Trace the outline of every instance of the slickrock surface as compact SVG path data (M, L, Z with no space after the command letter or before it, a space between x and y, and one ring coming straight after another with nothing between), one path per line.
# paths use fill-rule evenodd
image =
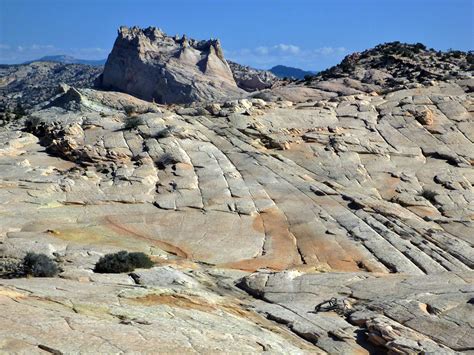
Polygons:
M230 68L224 57L219 40L198 41L184 37L169 37L157 28L151 27L145 29L121 27L114 45L105 65L101 85L105 88L122 91L146 100L162 103L190 103L196 101L218 100L230 97L239 97L245 92L238 88Z
M3 319L0 328L0 349L6 352L157 352L384 353L474 353L473 320L474 153L473 80L468 71L456 78L342 94L332 87L323 90L307 84L280 86L243 99L201 103L191 107L157 105L121 93L70 88L46 107L0 129L0 270L22 258L29 251L41 252L56 258L63 270L57 279L0 279L0 306ZM125 250L150 253L158 265L150 270L137 270L134 274L104 275L91 272L95 263L103 253Z
M474 342L471 338L473 317L472 297L473 293L473 272L453 273L440 273L433 276L395 275L388 275L364 273L309 273L303 274L296 271L287 271L278 273L261 272L244 278L240 286L263 301L254 301L255 309L267 318L285 325L295 333L331 354L363 353L367 351L376 352L378 346L393 354L415 354L426 353L447 354L473 350ZM336 298L336 306L331 308L326 302L319 310L315 310L315 306L332 298ZM361 329L365 330L368 343L376 345L372 348L360 340Z
M140 280L138 285L128 275L99 275L86 270L65 271L62 278L40 279L4 280L0 286L0 307L2 318L0 330L0 349L7 353L164 353L183 354L206 353L255 353L267 351L275 353L324 353L284 328L251 310L250 302L243 293L235 289L226 289L222 286L232 283L226 280L237 275L222 273L212 274L199 269L175 268L165 266L135 273L134 277ZM88 255L86 251L67 252L66 258L97 260L97 254Z

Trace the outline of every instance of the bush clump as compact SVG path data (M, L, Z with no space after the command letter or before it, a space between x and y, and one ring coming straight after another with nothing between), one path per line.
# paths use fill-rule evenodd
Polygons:
M137 268L150 268L154 266L154 264L152 260L151 260L149 256L141 252L131 252L133 253L129 253L129 259L132 265Z
M44 254L39 254L30 252L23 258L23 272L26 276L41 277L52 277L56 276L59 271L59 269L56 262Z
M138 268L151 268L154 264L150 258L145 254L141 252L135 252L129 253L126 251L122 251L112 254L107 254L99 259L99 260L95 265L94 272L101 273L119 273L130 272Z
M132 105L128 105L124 107L124 110L127 116L130 117L134 116L136 113L136 107Z

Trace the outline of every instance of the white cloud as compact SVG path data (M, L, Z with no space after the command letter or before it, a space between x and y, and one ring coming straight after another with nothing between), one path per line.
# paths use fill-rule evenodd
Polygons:
M279 44L275 46L272 48L280 51L284 53L296 54L300 53L300 49L298 46L289 44Z
M344 47L332 47L328 46L317 48L302 48L293 44L280 43L272 46L261 46L251 49L247 48L231 51L225 51L226 57L240 63L262 68L266 68L280 64L292 66L297 66L311 70L323 68L336 63L340 61L345 55L349 54L349 50Z
M261 55L267 55L269 52L269 48L264 46L260 46L255 49L255 52ZM248 50L246 51L250 52L252 51Z
M279 53L280 54L292 54L294 55L300 53L300 49L298 46L290 44L285 44L281 43L270 47L266 46L260 46L254 49L253 52L254 52L259 55L265 56L266 55ZM251 50L247 50L247 52L251 52L253 51Z

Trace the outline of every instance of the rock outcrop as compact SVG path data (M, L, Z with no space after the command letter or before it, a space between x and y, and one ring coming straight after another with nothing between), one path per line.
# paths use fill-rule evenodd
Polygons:
M235 62L227 61L232 71L235 80L238 86L243 89L250 92L255 91L271 88L279 79L275 75L269 71L255 69L248 66L241 65Z
M0 350L8 353L48 351L52 353L89 352L160 352L388 353L402 354L472 352L474 240L474 131L473 78L468 70L453 78L416 82L407 69L407 83L401 86L380 84L379 91L343 93L335 77L328 78L326 90L301 83L281 84L244 99L197 103L190 108L179 105L162 106L121 93L72 88L23 119L0 129L0 276L5 276L28 251L41 252L57 260L62 271L56 279L0 279L0 310L5 326L0 328ZM128 274L108 275L93 272L95 262L106 253L124 250L146 252L156 263L156 267ZM365 88L355 71L343 77Z
M105 65L101 83L102 87L125 92L145 100L161 103L189 103L197 101L216 101L231 97L239 97L245 92L238 88L230 68L224 57L219 40L198 41L184 37L170 37L157 28L152 27L144 29L121 27L118 32L118 36Z
M366 51L353 53L345 57L341 63L305 80L304 87L315 89L325 92L331 92L340 95L352 95L360 93L383 93L420 86L433 86L440 82L455 81L467 91L472 91L472 74L474 70L474 54L470 52L455 51L443 52L427 48L421 44L408 44L397 42L392 42L379 45Z

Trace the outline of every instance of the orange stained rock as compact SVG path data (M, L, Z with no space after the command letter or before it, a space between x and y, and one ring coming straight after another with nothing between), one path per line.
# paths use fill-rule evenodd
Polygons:
M175 294L171 295L167 294L150 294L142 297L130 298L125 301L132 304L139 304L144 306L167 305L180 308L187 309L197 310L205 312L211 312L217 309L215 305L209 303L205 300L201 298L197 297L191 297L183 295Z
M406 208L420 217L433 216L440 216L440 213L436 208L428 206L407 206Z
M379 272L383 271L364 257L358 247L344 236L331 235L315 231L310 225L302 225L296 227L293 231L296 237L299 249L306 263L310 265L322 266L327 265L331 270L338 271L356 272L362 269L370 271Z
M111 216L106 216L105 221L107 222L107 226L120 233L124 233L129 235L133 237L147 242L151 245L156 246L161 249L167 252L184 258L188 258L188 253L183 250L183 249L172 244L171 243L159 240L147 235L134 230L132 225L125 225L121 223Z
M172 307L190 310L196 310L209 313L219 309L231 314L249 319L252 318L260 318L260 316L251 312L240 306L240 301L232 298L219 300L218 302L213 302L199 296L179 294L149 294L145 296L133 298L127 298L125 302L146 306L167 305Z
M237 317L242 318L260 327L268 330L279 335L296 344L301 344L300 339L291 332L279 326L257 313L246 309L241 299L229 298L224 298L216 302L211 302L202 297L192 295L168 294L150 294L142 297L128 298L121 302L151 307L162 305L189 310L194 310L209 313L217 311L222 311ZM303 344L303 349L315 354L322 354L323 352L309 344Z
M243 270L252 271L262 268L266 268L278 270L282 270L294 265L302 264L299 256L294 235L289 230L286 218L282 211L275 207L272 207L262 212L256 216L254 221L253 226L256 231L265 233L266 238L261 255L251 259L246 259L221 265L223 267L235 268Z
M375 186L382 197L383 199L388 200L397 195L396 187L400 184L400 179L396 177L394 177L388 174L384 174L384 178L379 182L381 183L376 182Z
M235 268L248 271L253 271L263 268L278 270L301 267L304 262L309 267L313 266L320 271L353 271L386 272L366 258L356 244L342 236L337 236L319 232L310 224L303 224L295 226L290 229L285 216L278 208L274 207L263 212L256 216L253 225L255 230L265 233L266 239L262 254L250 259L246 259L221 265L223 267ZM337 204L336 200L326 199L325 204Z
M9 298L15 301L20 299L24 299L28 297L28 295L24 293L19 292L15 290L10 289L6 287L0 287L0 300L3 298Z
M139 230L135 229L135 223L124 224L118 220L122 217L108 215L103 218L95 225L89 227L75 228L62 228L58 227L47 231L48 234L62 240L69 241L84 245L90 244L93 245L109 245L129 250L135 250L140 251L153 246L172 254L182 258L188 258L188 254L183 247L179 247Z

